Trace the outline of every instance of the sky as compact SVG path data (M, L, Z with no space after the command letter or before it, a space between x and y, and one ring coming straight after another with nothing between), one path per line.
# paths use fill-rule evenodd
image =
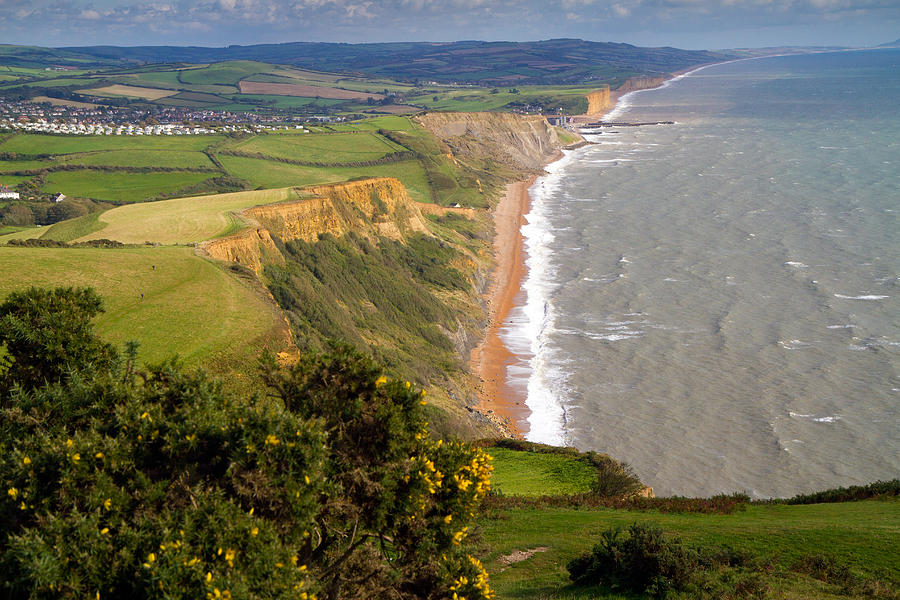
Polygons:
M673 46L688 49L715 49L793 45L874 46L900 38L900 0L199 0L119 1L101 0L0 0L0 43L54 46L117 45L182 45L217 46L306 41L363 42L484 40L491 41L529 41L564 37L598 41L624 42L641 46Z

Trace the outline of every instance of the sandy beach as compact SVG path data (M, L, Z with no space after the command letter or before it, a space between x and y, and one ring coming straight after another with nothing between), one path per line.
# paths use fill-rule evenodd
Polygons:
M481 344L472 350L470 361L472 370L482 381L479 407L481 411L498 417L509 429L512 435L521 436L527 433L529 428L527 418L530 412L525 403L525 395L507 384L507 368L515 359L500 338L500 330L521 291L522 280L526 272L521 229L530 206L528 188L533 184L535 176L527 180L508 184L504 195L493 214L495 225L494 247L496 266L488 292L489 326L485 337Z

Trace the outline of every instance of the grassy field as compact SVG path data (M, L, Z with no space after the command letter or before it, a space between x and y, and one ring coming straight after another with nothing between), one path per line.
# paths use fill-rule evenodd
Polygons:
M19 134L0 144L0 152L13 152L23 154L66 154L82 152L109 150L138 150L145 149L184 151L192 150L197 151L203 150L212 144L222 140L222 136L213 135L193 136L59 136L35 134Z
M245 152L257 153L307 162L332 163L366 161L376 159L400 149L397 145L373 133L362 132L329 135L296 133L290 134L272 134L256 136L235 146L235 149Z
M687 543L708 546L726 545L773 563L765 582L775 595L770 597L797 599L837 597L838 586L828 585L790 570L801 558L825 553L860 575L897 584L900 578L900 500L873 500L835 504L751 506L746 510L727 515L671 514L617 510L567 509L509 509L483 521L483 537L489 548L486 563L499 598L511 599L578 600L637 597L614 593L598 588L578 588L569 584L566 563L598 543L602 532L613 526L627 526L635 522L650 522L667 532L678 534ZM498 559L515 551L536 548L547 549L506 568Z
M544 453L523 452L502 448L490 448L486 450L493 458L492 489L505 495L517 495L532 496L570 494L588 492L591 484L596 478L596 471L591 465L564 455Z
M67 242L73 241L80 237L85 236L95 231L102 229L104 225L100 223L99 218L102 213L96 212L75 218L63 221L42 229L40 238L44 239Z
M102 172L86 170L53 172L47 175L43 190L49 193L60 191L66 195L118 202L140 202L157 194L174 192L189 185L203 182L214 175L210 173L168 172L134 173L120 172Z
M0 297L29 285L56 286L92 286L103 296L107 312L97 319L98 330L105 339L121 347L127 340L138 340L141 344L139 357L143 361L159 361L177 352L189 364L226 364L232 361L251 361L270 335L283 321L276 309L253 289L211 262L196 256L190 248L131 248L127 249L33 248L0 247Z
M413 200L427 202L431 201L427 178L419 161L408 161L368 167L334 168L306 167L248 158L222 155L220 159L228 172L235 176L246 179L253 185L268 188L299 186L346 181L360 176L380 176L395 177L403 183Z
M140 167L198 168L216 168L204 153L196 151L160 150L115 150L76 154L63 157L62 161L69 164Z
M129 205L115 208L98 216L101 228L82 236L78 241L106 238L122 242L139 244L148 241L163 244L185 244L215 238L224 231L233 231L233 221L230 214L248 207L274 203L298 198L297 193L292 188L286 188L185 198Z
M10 161L0 160L0 173L36 169L40 169L57 164L53 161L47 160L22 160ZM7 178L3 177L0 181L5 182Z
M204 68L185 70L180 72L179 80L184 83L207 84L218 84L235 85L242 79L257 73L263 73L273 70L273 65L254 61L229 61L211 65Z

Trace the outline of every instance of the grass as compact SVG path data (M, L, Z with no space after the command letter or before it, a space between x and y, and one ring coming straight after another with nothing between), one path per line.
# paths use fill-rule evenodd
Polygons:
M43 239L70 242L96 231L102 229L104 225L99 220L101 212L96 212L57 223L43 229L43 233L39 236Z
M214 168L213 164L204 153L196 151L160 150L116 150L114 151L104 151L80 154L66 157L65 162L71 164L140 167L202 168Z
M52 166L57 163L53 161L45 160L36 160L8 161L0 160L0 173L7 172L20 171L36 169L40 169ZM7 177L1 177L0 182L6 183Z
M189 150L200 151L224 138L217 135L191 136L61 136L34 134L19 134L0 144L0 152L14 152L22 154L66 154L82 152L125 149L129 150L148 149L186 151Z
M406 161L368 167L336 168L305 167L255 159L222 155L220 159L228 172L233 175L250 181L252 185L268 188L272 188L340 182L363 176L378 176L395 177L403 183L414 201L430 202L431 198L427 179L419 161Z
M900 501L892 500L794 506L779 505L765 506L756 505L729 515L663 514L648 512L577 509L525 509L509 510L483 521L484 539L490 547L486 562L499 598L556 599L620 598L597 589L579 589L569 585L566 562L588 550L598 541L601 532L613 526L627 526L634 522L652 522L667 532L678 533L686 543L713 546L723 545L774 561L776 575L769 577L773 586L781 590L779 597L798 598L810 597L808 579L788 571L792 565L805 556L827 553L859 574L897 583L900 579ZM499 573L498 558L511 552L544 546L548 549Z
M187 186L205 181L211 177L211 173L163 172L139 173L105 172L85 170L83 171L62 171L48 174L43 190L47 192L60 192L73 197L81 197L118 202L140 202L161 193L171 193Z
M143 243L147 241L163 244L184 244L201 241L220 236L225 231L236 231L235 220L230 214L248 207L278 202L297 198L297 193L290 188L192 197L129 205L115 208L104 213L98 219L102 228L85 234L78 241L105 238L127 243Z
M501 448L490 448L486 450L493 458L494 472L492 478L492 488L506 495L518 495L533 496L570 494L588 492L591 484L596 478L596 471L592 466L566 455L543 453L524 452Z
M324 135L314 134L277 134L259 135L237 145L235 149L245 152L258 153L308 162L331 163L366 161L376 159L398 150L396 145L378 135L366 132Z
M4 185L13 188L22 182L32 179L32 176L20 176L4 175L0 181Z
M253 61L228 61L214 64L204 68L185 70L180 73L180 81L185 83L204 84L216 84L235 85L242 79L254 74L272 71L274 67L269 64Z
M104 338L120 347L129 339L141 342L140 361L159 361L177 352L189 365L225 363L235 359L251 360L283 320L276 309L248 286L211 262L196 256L190 248L69 249L0 247L0 297L29 285L50 286L93 286L104 299L106 311L96 322L99 331Z

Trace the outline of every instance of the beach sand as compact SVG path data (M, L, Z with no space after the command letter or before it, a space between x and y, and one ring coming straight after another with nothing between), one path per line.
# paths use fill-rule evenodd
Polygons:
M488 293L489 327L485 337L479 346L472 350L470 361L472 370L481 380L479 410L499 418L509 429L509 433L518 437L527 433L529 428L527 419L530 413L526 405L524 392L508 385L507 368L515 360L500 338L500 329L514 306L526 271L521 229L530 206L528 188L533 184L535 176L527 180L508 184L505 195L495 209L493 214L495 225L494 248L496 263Z

